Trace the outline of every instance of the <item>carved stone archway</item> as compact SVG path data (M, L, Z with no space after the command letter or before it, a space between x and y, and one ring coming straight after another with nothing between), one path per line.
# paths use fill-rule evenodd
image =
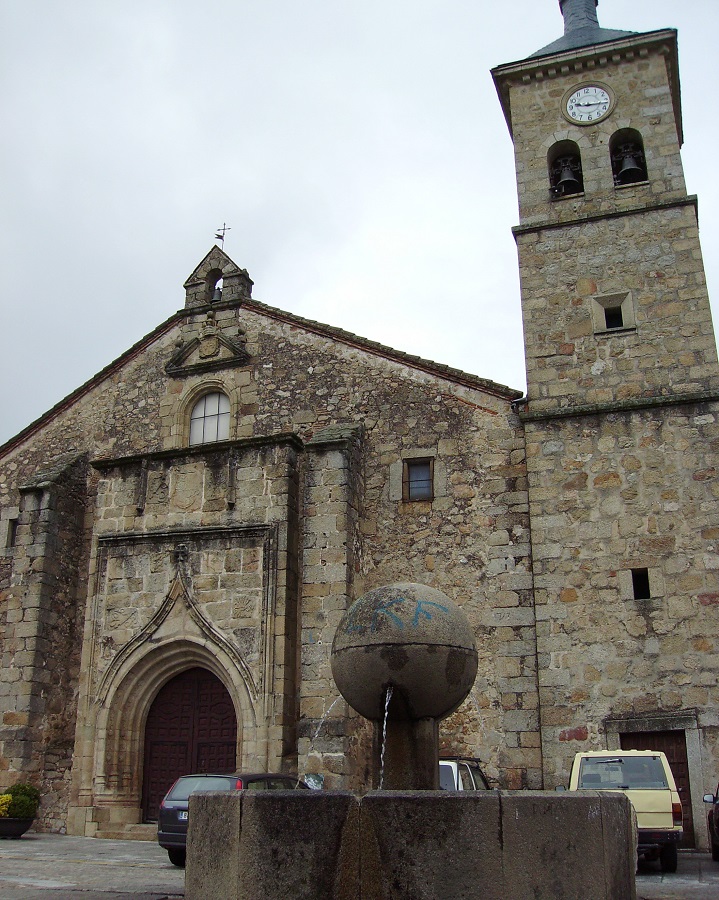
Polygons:
M170 640L145 652L139 648L126 659L113 678L97 714L94 736L93 772L90 785L85 777L85 794L91 796L95 812L94 818L101 826L100 831L142 822L142 787L145 725L152 703L163 686L176 676L193 667L199 667L213 674L225 687L233 703L237 722L236 753L237 764L242 765L246 738L250 748L256 743L257 725L252 696L233 660L220 649L191 639Z

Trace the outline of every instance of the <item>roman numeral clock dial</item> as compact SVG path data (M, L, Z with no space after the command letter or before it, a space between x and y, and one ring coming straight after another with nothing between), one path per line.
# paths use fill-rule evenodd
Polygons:
M565 117L571 122L578 125L587 125L596 123L606 118L613 111L614 100L609 88L599 84L584 84L570 90L563 98L562 111Z

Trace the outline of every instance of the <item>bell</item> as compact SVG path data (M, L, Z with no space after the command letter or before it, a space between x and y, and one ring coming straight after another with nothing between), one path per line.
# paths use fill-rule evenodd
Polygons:
M220 301L222 297L222 291L220 287L215 287L212 297L211 302L215 303Z
M643 167L639 164L637 151L625 152L618 168L615 178L616 183L620 185L630 184L646 180L646 172Z
M565 195L582 192L583 188L582 185L575 175L571 158L566 158L558 161L556 167L559 171L559 176L554 186L555 193L561 195Z

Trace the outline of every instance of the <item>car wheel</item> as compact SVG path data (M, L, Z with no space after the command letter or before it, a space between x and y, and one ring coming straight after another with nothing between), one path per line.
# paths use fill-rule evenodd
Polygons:
M660 853L660 864L662 872L674 873L677 869L677 864L678 858L676 845L671 844L662 847Z
M186 863L186 850L179 848L170 848L167 850L170 862L174 865L178 867L184 868Z
M713 836L711 836L711 853L713 861L719 862L719 844L715 842Z

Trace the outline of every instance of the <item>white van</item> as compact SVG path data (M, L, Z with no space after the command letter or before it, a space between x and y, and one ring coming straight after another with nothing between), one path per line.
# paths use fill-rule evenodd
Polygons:
M454 757L440 758L440 789L451 791L482 790L490 790L487 781L480 767L480 761L474 758Z

